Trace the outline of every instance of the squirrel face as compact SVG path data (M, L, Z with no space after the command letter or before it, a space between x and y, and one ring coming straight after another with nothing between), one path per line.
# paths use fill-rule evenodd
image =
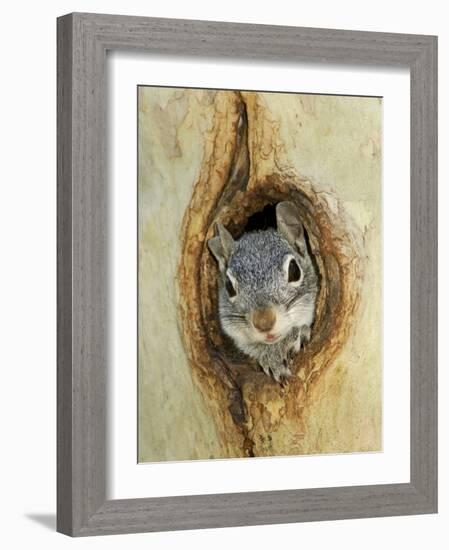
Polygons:
M313 324L317 289L317 276L312 259L308 251L303 228L298 211L294 204L289 202L281 202L276 207L277 229L270 229L245 233L236 242L223 225L218 224L218 235L208 241L208 246L218 262L220 274L219 297L219 316L222 329L234 342L241 351L253 356L255 347L266 346L273 346L286 339L296 327L309 327Z

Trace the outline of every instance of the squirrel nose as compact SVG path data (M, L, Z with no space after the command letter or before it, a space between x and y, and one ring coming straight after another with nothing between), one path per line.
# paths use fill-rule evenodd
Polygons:
M276 321L276 315L274 309L270 307L255 310L252 315L252 323L256 329L262 332L266 332L270 331L273 327Z

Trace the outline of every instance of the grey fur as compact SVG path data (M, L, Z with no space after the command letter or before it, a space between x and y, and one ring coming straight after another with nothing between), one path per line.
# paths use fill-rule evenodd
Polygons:
M218 262L220 272L219 295L219 317L222 330L230 337L238 349L256 360L266 374L273 377L278 382L291 376L289 364L292 357L310 337L311 327L314 321L316 300L318 289L318 277L313 260L308 250L303 227L296 206L289 202L282 202L276 207L277 230L273 229L245 233L236 242L222 225L218 226L218 235L208 241L208 246ZM266 334L257 331L251 321L254 311L270 307L276 311L276 323L273 329L277 339L272 342L266 341ZM288 282L287 265L294 258L301 270L301 279L293 284Z

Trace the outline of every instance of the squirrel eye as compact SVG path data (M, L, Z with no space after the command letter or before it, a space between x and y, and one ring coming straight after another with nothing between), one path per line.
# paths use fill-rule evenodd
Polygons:
M226 275L225 286L227 292L230 298L232 298L236 296L236 291L232 282L228 275Z
M299 266L295 259L291 259L289 263L288 270L288 281L289 283L294 282L298 282L300 279L301 275L301 271Z

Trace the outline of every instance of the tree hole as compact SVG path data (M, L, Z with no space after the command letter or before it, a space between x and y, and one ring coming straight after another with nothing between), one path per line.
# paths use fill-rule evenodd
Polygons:
M248 217L246 224L243 230L243 233L253 231L261 230L265 230L271 228L276 229L276 204L268 204L260 211L256 212Z

